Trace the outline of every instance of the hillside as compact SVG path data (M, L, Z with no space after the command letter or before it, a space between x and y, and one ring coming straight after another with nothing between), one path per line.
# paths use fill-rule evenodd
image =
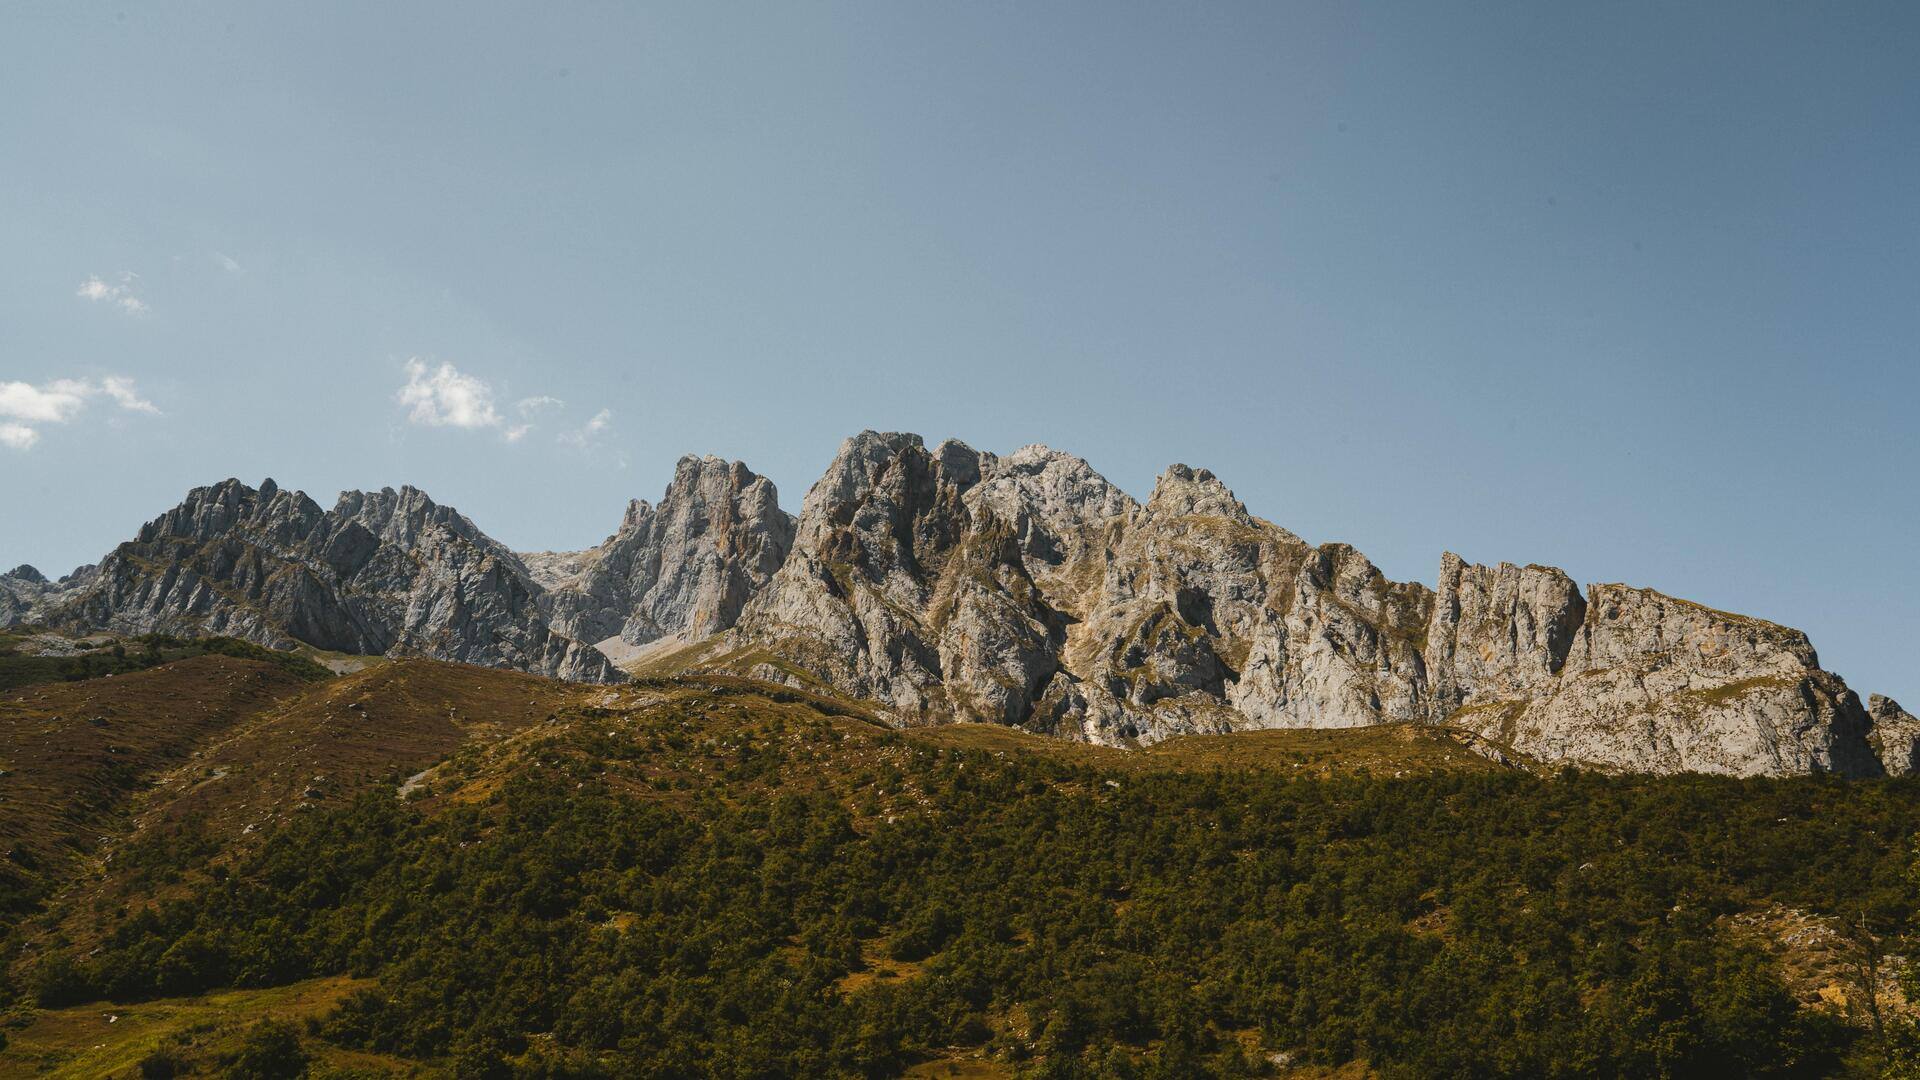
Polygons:
M7 855L0 909L15 915L31 906L78 859L96 850L99 835L113 826L133 798L165 770L184 763L217 737L306 688L306 680L283 665L210 653L128 674L33 685L0 695L0 832Z
M1546 768L1465 732L1425 725L1185 736L1128 751L975 723L901 729L859 700L723 675L642 678L617 688L570 684L484 668L410 660L307 683L258 663L210 655L131 675L19 691L0 828L22 838L64 828L74 856L40 864L51 889L8 935L14 1010L0 1075L135 1075L138 1068L214 1074L258 1057L309 1061L309 1075L742 1076L757 1075L1307 1076L1838 1075L1876 1067L1844 928L1862 921L1883 935L1915 917L1908 872L1920 818L1915 782L1596 775ZM62 786L121 755L139 763L72 822L57 816ZM117 754L84 740L116 727Z

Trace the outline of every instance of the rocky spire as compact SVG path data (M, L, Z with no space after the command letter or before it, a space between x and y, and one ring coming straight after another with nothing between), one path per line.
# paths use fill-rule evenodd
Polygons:
M1920 769L1920 720L1903 709L1897 701L1874 693L1869 698L1867 710L1873 724L1869 739L1888 774L1894 776L1907 776Z
M682 457L659 505L631 501L618 531L596 549L564 556L523 556L534 567L567 566L551 577L548 603L555 628L579 639L596 642L616 636L633 646L675 635L696 640L732 627L747 600L773 577L793 544L794 520L779 508L775 485L740 463L713 457Z

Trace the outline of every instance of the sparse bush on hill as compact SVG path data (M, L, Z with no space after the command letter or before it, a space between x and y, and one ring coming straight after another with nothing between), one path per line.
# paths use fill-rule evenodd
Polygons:
M240 1047L223 1065L222 1075L237 1080L297 1080L306 1073L309 1058L293 1025L276 1019L265 1019L256 1023L248 1030Z
M298 653L279 651L230 637L181 638L157 633L129 638L97 649L68 656L21 655L16 651L0 652L0 691L51 682L75 681L139 671L193 656L213 654L270 662L301 678L317 681L332 674L325 667Z

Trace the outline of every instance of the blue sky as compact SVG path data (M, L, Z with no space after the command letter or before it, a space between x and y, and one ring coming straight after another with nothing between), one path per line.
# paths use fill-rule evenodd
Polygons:
M944 5L12 4L0 23L0 560L61 572L101 554L198 483L269 476L329 503L338 489L415 483L520 549L585 547L615 528L627 497L656 498L682 452L735 456L774 478L793 510L843 437L865 427L910 430L1005 451L1036 440L1077 452L1137 496L1174 460L1214 469L1253 509L1311 539L1353 542L1394 578L1433 581L1440 553L1560 565L1582 581L1628 581L1801 627L1854 687L1918 700L1920 384L1920 9L1910 4L1420 4Z

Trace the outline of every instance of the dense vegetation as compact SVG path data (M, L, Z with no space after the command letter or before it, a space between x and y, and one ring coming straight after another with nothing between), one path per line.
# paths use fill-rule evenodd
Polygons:
M18 634L0 635L0 692L43 683L77 681L144 670L189 657L212 654L270 662L302 678L319 679L331 674L326 668L301 655L273 650L231 637L182 638L159 634L139 635L70 655L28 655L18 652Z
M304 814L235 866L219 865L157 907L134 904L92 956L55 951L27 975L42 1003L135 999L344 974L376 977L307 1033L331 1044L444 1063L456 1076L883 1076L966 1047L1040 1077L1262 1074L1273 1052L1327 1065L1361 1059L1386 1076L1824 1075L1836 1070L1855 1029L1796 1005L1773 962L1728 917L1775 902L1890 927L1913 917L1906 871L1920 812L1919 784L1449 773L1399 778L1296 778L1275 772L1114 769L1064 756L959 749L822 719L702 729L699 717L665 710L619 729L593 713L505 756L469 756L425 803L375 793L337 810ZM191 828L142 840L126 853L159 889L217 845Z

